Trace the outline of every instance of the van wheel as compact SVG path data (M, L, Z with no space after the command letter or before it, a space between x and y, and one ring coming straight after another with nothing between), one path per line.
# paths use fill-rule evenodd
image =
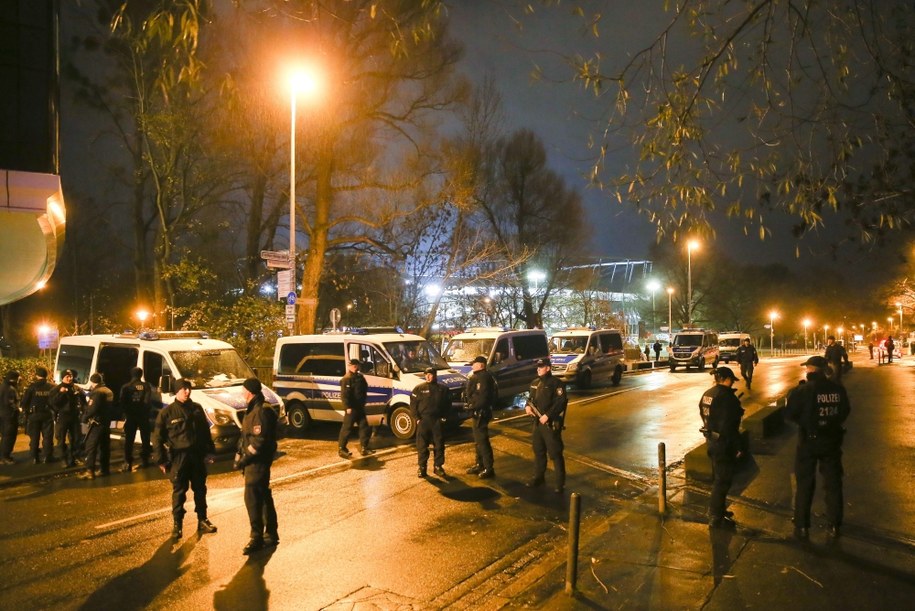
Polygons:
M591 387L592 380L592 376L590 371L586 371L582 373L579 379L578 386L582 389L587 389Z
M397 406L391 413L389 419L389 426L394 435L399 439L409 439L415 437L416 428L416 424L412 416L409 408L404 406Z
M623 372L623 368L618 364L615 368L611 377L611 382L613 386L617 386L620 384Z
M288 405L286 409L287 418L289 430L296 434L302 434L308 429L311 424L311 418L307 410L302 403L294 402Z

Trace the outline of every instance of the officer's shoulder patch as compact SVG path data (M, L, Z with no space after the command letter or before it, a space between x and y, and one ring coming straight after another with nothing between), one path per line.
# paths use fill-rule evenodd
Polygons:
M255 425L253 428L253 433L256 435L260 435L261 433L262 427L259 425Z
M557 387L557 393L558 395L562 395L564 392L564 390L562 386L558 386L560 387Z

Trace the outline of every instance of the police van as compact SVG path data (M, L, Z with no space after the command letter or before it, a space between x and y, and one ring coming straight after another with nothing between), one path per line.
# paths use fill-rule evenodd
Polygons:
M242 385L245 379L256 375L229 343L209 338L206 333L197 331L158 332L150 331L136 334L91 335L61 337L55 367L55 379L60 380L63 370L74 370L74 382L84 386L93 372L99 372L117 400L120 388L129 381L131 368L142 367L146 381L152 386L154 414L174 401L173 382L180 378L190 379L193 385L192 400L203 407L217 451L235 451L246 406ZM281 410L280 398L265 385L263 391L266 403L275 405ZM120 410L116 402L115 409Z
M533 379L537 377L536 360L550 357L547 337L544 331L539 329L509 330L496 328L474 328L467 332L455 335L449 340L443 355L451 367L468 376L471 370L470 361L481 355L487 357L487 369L493 376L497 385L499 400L503 402L511 400L514 396L527 391Z
M278 338L274 354L274 388L284 401L289 427L298 432L304 432L313 420L342 422L344 411L340 395L340 382L346 371L346 363L355 357L361 361L360 371L365 375L368 386L366 413L370 426L387 425L398 439L407 439L415 436L416 424L409 409L412 390L425 381L424 370L431 367L437 370L437 381L448 387L451 396L452 412L448 417L451 424L458 424L469 415L464 411L463 392L467 381L465 376L450 368L432 344L420 336L396 332L382 333L367 333L351 329L346 332L330 332L318 335L300 335Z
M617 330L605 329L596 330L585 328L571 328L554 334L550 339L550 354L553 375L567 383L572 383L581 388L588 388L594 383L608 380L614 385L619 385L623 372L624 347L621 332Z
M728 363L732 360L736 360L736 356L737 350L741 345L744 339L751 340L749 334L741 332L723 332L719 334L719 357L721 361Z
M720 358L718 334L714 331L698 328L684 328L674 334L669 347L669 363L670 371L674 371L679 366L684 366L688 370L692 365L703 371L707 364L717 368Z

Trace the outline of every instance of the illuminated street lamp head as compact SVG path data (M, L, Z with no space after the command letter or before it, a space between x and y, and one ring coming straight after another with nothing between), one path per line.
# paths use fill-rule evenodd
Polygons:
M660 283L656 280L650 280L647 284L647 289L651 292L653 293L660 289Z
M144 309L140 309L134 314L142 326L149 317L149 312Z
M544 271L533 269L528 272L527 277L529 281L536 282L540 282L546 280L546 275Z
M769 312L770 321L771 320L776 320L779 318L779 314L777 311L773 310Z
M670 287L667 287L666 292L667 290L668 295L672 295L675 291L674 288Z
M699 240L695 239L690 239L687 243L687 247L688 251L691 251L696 250L699 248L700 244Z
M293 95L302 95L311 98L316 98L321 92L323 81L319 72L312 66L300 66L289 71L287 81Z
M805 318L802 322L802 323L805 328L810 326L811 325L811 321L809 318Z

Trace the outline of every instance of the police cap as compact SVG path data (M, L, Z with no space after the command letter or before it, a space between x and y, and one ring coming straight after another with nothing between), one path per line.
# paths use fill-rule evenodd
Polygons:
M737 378L733 371L728 367L724 366L720 366L712 370L710 374L721 380L728 379L737 380Z
M486 357L482 355L478 355L468 364L481 363L485 365L488 362Z
M436 369L432 367L429 367L424 370L424 374L428 375L429 374L430 374L436 377L437 373Z
M549 367L551 366L551 362L549 358L541 358L536 361L537 367Z
M820 356L813 356L809 358L804 362L800 364L803 366L808 366L823 369L828 366L828 361L824 357Z

